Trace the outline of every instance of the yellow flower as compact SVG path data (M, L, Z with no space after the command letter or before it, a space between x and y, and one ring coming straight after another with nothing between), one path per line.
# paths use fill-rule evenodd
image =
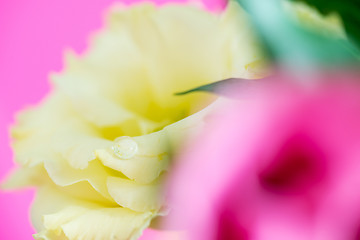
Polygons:
M260 60L244 11L235 3L231 2L222 14L213 14L195 6L174 4L157 7L147 2L129 7L117 5L111 8L104 28L94 35L88 50L81 57L67 51L64 71L52 75L53 90L41 104L19 114L16 125L12 128L13 146L18 167L4 186L12 188L36 186L38 191L31 213L31 219L38 233L34 235L35 239L69 239L73 240L136 239L149 224L154 217L166 214L166 204L161 192L161 185L173 154L186 136L198 129L207 110L196 113L212 100L205 94L192 94L174 97L174 93L230 77L251 78L255 74L245 67Z

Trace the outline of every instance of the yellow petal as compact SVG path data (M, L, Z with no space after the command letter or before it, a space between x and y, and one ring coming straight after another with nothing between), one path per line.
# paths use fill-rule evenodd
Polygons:
M88 162L95 159L94 150L100 148L111 146L112 142L101 137L99 132L94 128L87 124L87 123L80 120L73 120L62 124L54 134L53 139L50 146L54 152L63 157L73 168L78 169L84 169L88 166Z
M97 161L91 161L86 169L75 169L70 166L65 159L58 157L45 162L44 166L48 174L51 179L56 185L63 186L68 186L82 181L86 181L99 193L106 198L111 199L110 195L108 193L106 185L106 180L110 173Z
M38 189L37 193L33 202L30 213L31 217L31 221L35 229L39 232L45 230L43 223L43 216L48 214L52 214L57 212L65 208L69 202L73 202L71 198L67 195L57 190L53 187L45 186Z
M154 183L148 184L139 184L133 181L121 178L115 177L109 177L107 183L108 190L110 194L113 198L119 205L130 209L138 212L157 211L161 208L163 201L161 194L161 185L159 180Z
M1 188L6 189L11 189L28 187L33 186L38 186L47 181L48 181L48 177L43 165L37 165L33 167L23 168L17 168L11 172L5 182L1 183Z
M115 207L111 207L105 208L101 205L90 202L80 200L69 196L60 192L53 188L43 188L37 197L33 206L32 213L34 223L38 225L36 227L40 232L37 239L44 239L48 236L54 235L58 237L63 235L67 237L63 239L76 240L92 240L115 239L135 239L140 236L142 230L148 226L153 214L151 213L137 213L125 208ZM39 221L39 216L43 219Z
M124 208L103 208L89 211L73 220L63 225L62 229L65 235L71 240L92 240L115 239L125 240L130 239L136 239L140 236L142 232L149 224L152 217L151 213L136 213Z
M246 20L246 14L237 4L231 2L225 13L218 15L212 14L198 7L173 4L166 5L159 8L150 3L146 3L135 5L130 8L113 7L105 28L93 37L92 48L79 58L69 57L70 61L69 65L63 73L53 76L53 80L61 91L67 94L78 111L88 120L99 126L108 126L118 124L133 118L157 122L162 122L167 120L176 121L187 116L193 104L201 102L208 103L208 97L196 94L191 94L180 97L173 95L177 92L230 77L245 77L250 76L244 66L260 58L252 36L250 24Z
M257 78L253 74L246 66L251 63L265 58L260 50L260 44L254 35L253 27L249 20L246 12L234 1L229 1L228 6L223 14L220 15L219 23L217 27L221 32L219 37L219 43L220 47L218 55L222 56L221 62L217 63L224 65L224 74L222 79L234 77L249 79Z
M40 107L36 108L30 108L17 116L17 125L13 127L11 132L14 139L13 147L15 151L15 158L21 165L28 166L34 166L53 156L52 148L47 147L44 143L48 143L51 140L54 133L61 124L73 118L73 114L72 109L67 100L63 95L55 93L48 97Z
M36 234L33 234L34 239L37 240L66 240L66 236L62 233L58 234L56 234L52 231L44 230Z
M111 149L99 149L95 151L95 154L100 161L106 166L122 173L128 178L137 182L146 184L153 181L164 171L168 168L169 157L167 137L161 131L150 134L132 138L138 146L138 152L133 158L124 160L117 157Z

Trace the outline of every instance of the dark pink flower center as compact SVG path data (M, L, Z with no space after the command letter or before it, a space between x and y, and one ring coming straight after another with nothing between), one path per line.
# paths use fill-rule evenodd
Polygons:
M324 174L324 166L325 168L324 156L317 146L309 138L301 136L296 136L289 139L281 147L271 162L259 175L260 182L262 186L269 190L280 193L299 193L313 186L323 178Z
M228 211L226 207L219 215L217 219L218 220L218 224L217 228L218 228L217 234L215 239L218 240L245 240L249 239L246 230L241 226L239 222L238 217L234 211L229 210Z

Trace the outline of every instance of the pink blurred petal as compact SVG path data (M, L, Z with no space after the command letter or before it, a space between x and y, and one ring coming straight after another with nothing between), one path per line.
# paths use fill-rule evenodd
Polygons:
M185 228L190 232L191 239L233 239L280 240L284 239L306 240L310 239L323 240L358 239L360 226L360 137L360 90L359 75L332 72L319 74L319 84L310 87L302 87L292 84L288 76L279 75L280 80L284 77L288 82L279 81L274 83L274 87L262 90L253 99L234 103L220 113L220 120L209 125L203 135L189 146L190 150L181 158L173 176L173 184L170 188L173 210L169 225Z

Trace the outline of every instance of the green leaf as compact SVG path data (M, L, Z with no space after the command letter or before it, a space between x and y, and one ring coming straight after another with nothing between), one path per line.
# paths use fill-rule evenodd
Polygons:
M319 66L337 66L356 62L359 63L360 59L360 52L351 42L341 39L324 36L303 27L293 21L289 17L285 12L281 4L281 0L236 0L247 9L259 35L264 43L264 45L276 60L290 69L302 72L303 69L313 69Z
M290 0L293 1L300 1L304 2L309 5L314 7L320 12L325 15L333 12L337 12L341 17L343 21L345 29L349 38L360 48L360 1L358 0L299 0Z
M208 92L213 93L227 97L234 98L241 98L250 96L267 82L268 80L267 78L259 79L254 79L248 80L250 79L232 78L227 79L208 84L204 85L188 90L181 92L175 93L177 96L184 95L196 92Z

